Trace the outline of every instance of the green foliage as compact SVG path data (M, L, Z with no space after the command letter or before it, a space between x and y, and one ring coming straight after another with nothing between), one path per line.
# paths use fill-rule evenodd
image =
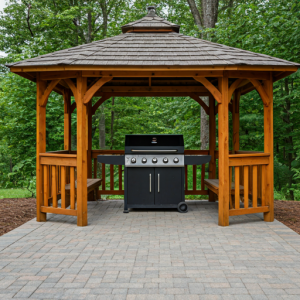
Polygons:
M4 64L71 47L119 34L121 25L139 19L145 15L148 2L144 0L129 1L125 0L100 0L24 1L10 0L0 17L0 49L6 52L9 56L0 59L1 66L0 73L0 188L24 187L34 192L35 176L36 87L34 83L8 72ZM293 61L300 62L299 50L300 38L300 2L295 0L271 0L267 1L249 0L221 0L217 26L213 29L207 29L205 35L215 42ZM124 149L124 135L132 133L176 133L184 135L186 148L200 149L200 107L196 102L188 97L131 98L117 97L113 106L111 98L105 102L104 109L106 124L106 148ZM275 161L274 170L275 198L300 200L300 121L299 114L300 74L297 73L274 84L274 145ZM263 151L264 122L262 102L257 92L253 91L241 98L240 117L240 149ZM181 25L181 33L197 37L201 34L195 25L187 0L169 1L154 0L151 4L155 4L159 15L174 23ZM47 151L63 149L63 98L52 92L47 105ZM93 148L99 148L99 111L93 117ZM76 114L72 115L72 147L76 150ZM113 139L111 133L111 114L114 110Z

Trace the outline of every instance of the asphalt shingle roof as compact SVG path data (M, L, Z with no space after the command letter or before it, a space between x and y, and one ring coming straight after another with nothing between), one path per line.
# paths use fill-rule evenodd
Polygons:
M299 64L266 55L243 50L184 35L176 32L179 26L158 17L151 11L148 15L140 20L125 25L121 28L125 33L112 37L90 43L25 60L13 63L7 66L53 66L64 65L81 66L85 65L102 66L237 66L241 65L256 66L300 66ZM146 27L153 28L153 32L135 32L134 29L141 29ZM157 28L163 28L173 30L168 32L157 32ZM127 31L133 28L133 31Z

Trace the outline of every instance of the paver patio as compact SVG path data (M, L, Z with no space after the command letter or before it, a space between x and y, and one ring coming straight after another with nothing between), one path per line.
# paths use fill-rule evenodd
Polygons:
M41 299L269 299L300 299L300 236L278 221L271 223L264 222L259 215L249 215L230 217L230 227L221 227L217 225L218 216L217 203L210 203L206 201L190 201L188 214L180 214L175 211L165 211L155 210L147 211L137 210L123 215L123 200L88 202L89 220L89 227L76 227L76 217L57 215L50 215L47 223L37 223L34 219L0 238L0 299L20 298Z

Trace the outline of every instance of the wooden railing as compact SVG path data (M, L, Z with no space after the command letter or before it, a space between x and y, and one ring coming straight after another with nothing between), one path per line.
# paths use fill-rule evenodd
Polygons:
M101 166L101 174L99 171L99 165L97 161L97 155L124 155L124 150L92 150L93 178L102 178L102 185L98 193L98 198L101 195L124 195L124 189L123 185L124 179L123 173L124 169L124 166L116 166L110 165L108 171L106 165L102 163ZM208 195L208 190L205 189L204 181L206 174L205 164L201 166L185 166L185 195ZM210 151L206 150L185 150L185 155L208 155ZM109 172L109 189L107 189L106 184L106 176ZM189 189L189 178L191 178L192 184L192 189ZM189 177L189 169L192 168L192 175L193 176ZM197 169L201 169L200 176L197 173ZM197 189L197 183L200 182L200 189ZM115 186L115 179L116 179L117 183Z
M269 164L270 154L264 153L245 151L238 151L237 154L229 154L230 181L230 207L229 214L230 216L254 213L263 212L268 212L270 207L266 206L265 197L265 189L266 167ZM241 201L245 205L242 209L240 205Z
M40 163L42 166L43 181L42 179L43 199L43 206L41 206L41 212L50 213L70 215L76 216L77 212L75 208L76 192L75 185L77 158L76 154L66 154L64 150L55 152L40 153Z

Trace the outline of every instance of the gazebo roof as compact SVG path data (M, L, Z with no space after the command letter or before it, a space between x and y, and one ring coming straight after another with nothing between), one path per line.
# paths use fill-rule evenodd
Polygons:
M123 34L90 43L25 60L9 64L10 67L65 66L63 65L78 66L188 66L256 66L276 66L299 67L299 64L266 55L243 50L184 35L179 33L180 26L169 22L157 16L151 6L148 15L138 21L132 22L122 26Z

